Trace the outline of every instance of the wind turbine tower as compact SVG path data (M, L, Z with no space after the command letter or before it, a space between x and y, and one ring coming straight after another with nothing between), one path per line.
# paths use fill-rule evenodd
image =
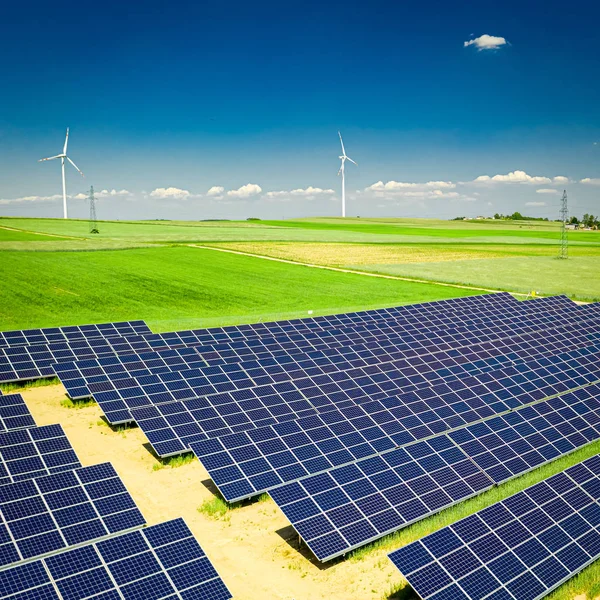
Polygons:
M341 159L341 164L340 168L338 172L338 177L341 173L342 181L342 217L346 217L346 211L345 188L345 161L347 160L356 165L358 164L346 155L341 133L338 131L339 136L342 150L342 155L338 157Z
M52 160L60 158L61 159L62 175L63 201L64 220L68 218L67 207L66 178L65 169L65 159L69 161L72 165L80 174L83 178L85 176L76 165L67 155L67 150L69 134L69 128L67 128L65 141L62 154L40 159L39 162Z

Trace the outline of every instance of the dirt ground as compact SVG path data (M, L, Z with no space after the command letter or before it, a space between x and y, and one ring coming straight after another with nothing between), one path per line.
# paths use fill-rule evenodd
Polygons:
M95 405L83 408L66 408L59 403L66 397L62 385L27 389L21 392L38 425L60 423L84 466L108 461L112 463L150 525L177 517L183 517L220 574L236 600L380 600L385 599L403 579L387 558L385 551L373 552L359 560L342 560L323 565L317 562L306 548L299 548L297 537L287 520L271 499L229 510L223 518L213 519L196 510L203 502L212 498L211 483L205 470L197 460L175 468L158 468L160 464L149 451L146 438L138 428L115 432L102 421L100 408Z

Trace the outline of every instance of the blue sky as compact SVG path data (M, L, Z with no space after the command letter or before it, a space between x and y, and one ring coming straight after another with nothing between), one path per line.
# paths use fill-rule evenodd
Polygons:
M128 5L110 1L99 3L14 3L4 8L0 29L0 54L3 58L0 110L0 215L61 216L59 162L38 163L36 159L61 152L66 126L71 128L69 154L87 176L83 181L71 167L67 172L71 215L84 217L88 208L79 196L92 184L101 193L98 209L100 218L227 218L337 215L341 211L337 129L342 130L348 154L360 164L347 167L348 214L366 216L417 216L446 218L517 210L531 215L556 217L561 189L568 189L572 213L600 212L600 57L597 26L600 8L593 0L565 2L329 2L281 3L149 2Z

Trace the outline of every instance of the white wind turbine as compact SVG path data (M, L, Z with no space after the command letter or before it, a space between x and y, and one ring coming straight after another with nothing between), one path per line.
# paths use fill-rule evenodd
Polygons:
M339 136L342 150L342 155L338 157L341 159L341 164L340 168L338 172L338 177L341 173L342 181L342 217L346 216L345 186L345 161L347 160L351 162L356 165L358 164L346 155L341 133L338 131Z
M84 177L84 175L74 162L67 156L67 150L69 134L69 128L67 128L65 141L62 154L57 155L50 157L40 159L39 162L47 161L56 159L61 158L62 174L63 200L63 204L64 218L68 219L67 210L66 178L65 171L65 159L69 161L78 172Z

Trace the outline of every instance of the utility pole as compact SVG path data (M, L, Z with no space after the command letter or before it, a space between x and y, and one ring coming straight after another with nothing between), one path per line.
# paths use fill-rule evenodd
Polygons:
M567 193L564 189L561 201L560 217L561 221L561 232L559 253L558 258L561 259L568 259L568 245L567 230L568 214Z
M99 234L99 231L97 225L96 211L94 191L93 186L91 186L88 197L90 202L89 232L93 234Z

